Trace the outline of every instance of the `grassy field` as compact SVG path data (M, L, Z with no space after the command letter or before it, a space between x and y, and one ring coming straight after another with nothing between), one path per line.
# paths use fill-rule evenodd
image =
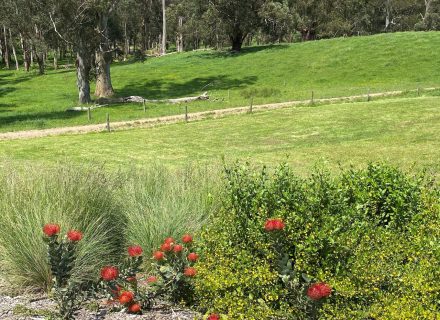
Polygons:
M204 51L174 54L165 57L148 59L145 63L116 63L112 65L112 80L118 96L139 95L149 98L158 99L196 95L208 89L213 100L189 104L190 112L247 105L253 95L255 104L310 98L312 89L316 98L353 95L370 92L438 86L438 72L440 65L440 32L416 33L415 32L377 35L369 37L343 38L303 43L245 48L242 54L234 55L228 52ZM67 108L76 105L77 95L74 70L48 70L47 75L37 76L34 72L27 74L22 71L0 71L0 131L9 131L104 122L108 112L112 121L135 119L182 113L183 106L161 104L149 105L145 114L141 105L135 104L110 106L93 111L92 120L88 122L86 113L66 112Z
M126 167L133 164L146 165L156 161L175 167L188 163L210 164L221 162L222 156L228 161L248 159L254 163L274 164L286 160L294 166L298 172L305 172L317 162L323 162L334 168L340 163L361 165L370 160L389 160L394 164L407 168L413 165L440 170L440 116L439 109L440 97L422 97L418 98L403 98L364 102L291 108L189 123L183 123L144 129L137 129L108 133L99 133L71 136L60 136L26 140L0 141L0 157L10 159L15 162L28 161L41 161L48 164L68 159L80 163L95 161L107 163L111 168Z

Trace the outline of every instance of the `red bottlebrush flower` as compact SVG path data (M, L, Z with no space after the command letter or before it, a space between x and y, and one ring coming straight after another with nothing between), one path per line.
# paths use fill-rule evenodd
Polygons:
M164 257L164 253L160 251L155 251L153 254L153 258L158 261L164 260L163 259Z
M208 320L220 320L220 316L217 314L210 314L207 319Z
M190 253L188 256L188 260L192 262L194 262L198 260L199 256L198 254L194 253Z
M51 237L59 233L60 231L60 226L57 224L47 224L43 226L43 231L47 236Z
M328 297L331 293L332 289L328 284L324 283L315 283L310 286L307 291L307 295L310 299L315 300L319 300L322 298Z
M157 282L157 277L153 276L151 276L147 278L146 282L149 283L153 283Z
M81 232L76 230L71 230L67 232L67 236L69 240L73 242L77 242L81 240L83 236Z
M164 242L166 244L170 244L170 245L176 242L175 241L172 237L171 237L169 237L165 239Z
M178 244L174 246L173 249L174 252L177 253L181 252L183 250L183 246Z
M142 247L138 245L133 245L135 246L131 246L128 248L128 252L129 256L133 257L137 257L142 255L143 251Z
M133 277L128 277L126 280L129 282L136 282L137 281L136 277L132 276Z
M188 234L186 234L182 237L182 241L185 243L191 243L193 240L192 236Z
M172 249L172 245L169 243L163 243L160 248L162 251L167 252L171 251Z
M185 268L184 273L185 276L189 277L193 277L197 274L197 270L196 269L192 267L187 267L189 268Z
M141 310L141 306L137 303L135 303L133 304L128 307L128 311L131 313L139 313Z
M120 295L119 297L119 301L121 304L125 304L129 303L133 300L134 296L135 295L131 292L127 291L123 291Z
M107 266L101 269L101 278L106 281L110 281L114 280L119 277L119 272L117 268L112 266Z
M275 230L283 230L285 227L285 225L282 219L274 219L273 221L273 225Z

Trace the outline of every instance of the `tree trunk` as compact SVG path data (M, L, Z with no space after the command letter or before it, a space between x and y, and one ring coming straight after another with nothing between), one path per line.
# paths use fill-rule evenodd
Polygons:
M91 63L90 59L91 55L89 51L85 45L80 40L77 52L76 68L77 70L77 85L79 92L79 104L85 104L91 102L90 89L89 76L91 67Z
M179 17L178 24L178 31L177 35L176 44L177 52L183 52L183 35L182 31L183 23L183 17Z
M110 44L108 40L108 16L105 14L101 14L99 18L99 26L102 35L101 40L100 46L98 50L95 54L96 74L96 84L95 95L99 97L107 97L112 96L114 92L111 81L110 66L112 59L112 53L110 49Z
M99 97L108 97L113 95L114 91L112 85L110 71L111 53L99 51L97 51L95 55L96 69L96 84L95 95Z
M162 43L161 54L164 55L166 54L166 42L167 38L166 33L166 5L165 0L162 0L162 11L163 15L162 34Z
M58 68L58 56L59 48L56 48L53 53L53 66L56 71Z
M23 53L23 58L24 70L27 72L29 72L30 68L30 59L29 50L24 38L23 37L21 33L20 34L21 45Z
M6 26L3 26L4 40L4 47L5 45L4 54L4 59L7 70L8 69L10 68L9 59L9 55L8 44L7 35Z
M126 61L129 53L129 41L127 33L127 24L125 21L124 28L124 41L125 45L124 54L124 61Z
M11 30L9 28L9 36L14 59L16 67L17 72L19 69L19 64L16 53L15 47L13 41Z
M233 32L230 36L231 43L232 47L232 51L238 52L241 51L241 50L243 43L245 37L239 27L235 27Z

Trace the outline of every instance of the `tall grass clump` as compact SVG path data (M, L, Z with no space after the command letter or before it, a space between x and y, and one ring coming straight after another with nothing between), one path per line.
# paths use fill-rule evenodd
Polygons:
M38 289L48 289L51 285L51 278L46 249L42 236L42 226L46 223L57 223L61 225L63 235L69 229L81 230L84 234L84 239L78 245L78 257L73 269L72 280L80 282L94 279L98 276L97 271L102 265L113 262L119 256L124 243L126 221L121 205L116 201L114 183L100 168L71 167L67 165L45 168L30 165L25 169L18 169L9 164L4 164L0 177L0 268L2 276L15 287Z
M219 170L213 167L199 168L189 166L176 170L169 169L159 164L154 164L147 168L133 170L125 175L125 179L120 194L121 200L124 204L124 209L127 219L127 240L140 245L149 253L160 244L164 238L171 236L179 239L183 234L197 232L207 220L210 215L217 210L220 200L220 177Z

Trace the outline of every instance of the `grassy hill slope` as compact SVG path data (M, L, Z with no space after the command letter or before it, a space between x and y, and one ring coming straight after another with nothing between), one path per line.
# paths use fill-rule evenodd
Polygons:
M144 63L116 63L112 65L112 77L117 96L139 95L149 98L169 98L196 95L206 90L210 91L212 101L190 103L189 108L190 112L247 105L253 95L255 104L310 98L312 89L317 98L349 95L398 89L438 86L440 65L440 32L417 33L416 32L377 35L368 37L344 38L286 45L265 46L245 48L242 54L235 55L228 52L203 51L169 55L165 57L150 59ZM104 122L108 112L112 121L183 113L183 106L174 106L163 104L149 105L145 114L141 105L132 104L107 107L93 111L92 120L88 122L86 113L66 112L66 108L76 105L75 71L71 70L48 71L44 76L12 71L0 71L0 131L42 128Z

